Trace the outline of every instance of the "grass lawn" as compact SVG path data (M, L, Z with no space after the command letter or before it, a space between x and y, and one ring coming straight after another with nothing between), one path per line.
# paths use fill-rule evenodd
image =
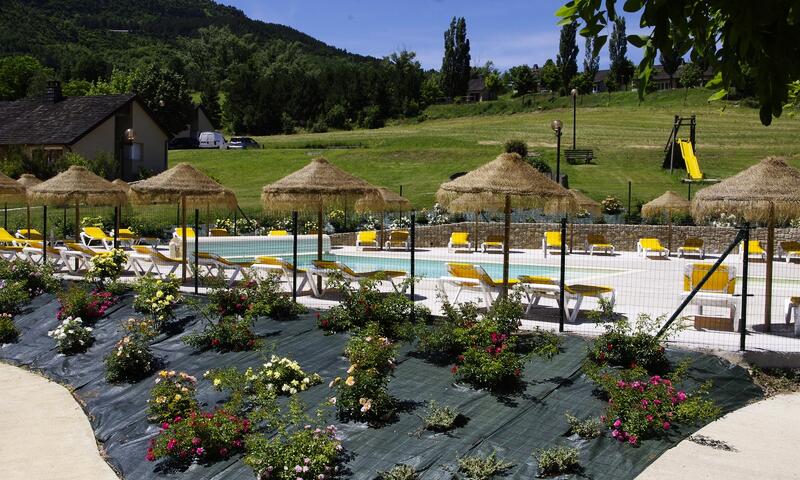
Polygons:
M244 151L199 150L169 152L170 164L188 160L235 191L243 208L258 209L261 186L304 166L313 157L323 155L340 167L377 185L403 191L419 209L432 206L437 187L453 173L470 170L494 158L501 150L501 143L510 138L523 138L555 168L555 137L549 125L556 117L564 122L563 147L572 147L572 112L566 98L523 107L518 99L472 105L432 106L428 111L428 120L421 122L405 122L374 130L361 130L258 138L265 149ZM628 181L632 182L634 201L647 201L670 189L685 193L688 188L680 183L686 172L677 171L672 175L661 168L664 145L670 132L674 114L697 115L697 154L701 168L708 178L725 178L769 155L786 155L794 166L800 167L800 119L786 115L768 127L761 126L756 109L734 104L707 104L708 90L690 91L684 107L684 91L662 92L649 95L640 105L635 92L587 96L578 106L577 148L594 148L596 165L571 166L562 161L562 170L569 175L570 186L581 190L598 200L610 195L627 198ZM534 110L518 113L496 113L520 109ZM688 139L688 127L680 133Z

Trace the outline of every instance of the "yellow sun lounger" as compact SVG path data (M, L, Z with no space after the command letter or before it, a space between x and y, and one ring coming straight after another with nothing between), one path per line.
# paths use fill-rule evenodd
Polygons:
M234 283L244 268L252 266L252 262L234 262L226 259L216 254L207 252L197 252L196 257L198 268L205 268L208 274L217 276L222 279L226 279L226 271L233 271L227 281L229 286ZM189 266L194 266L193 260ZM193 258L196 254L192 253Z
M89 263L93 257L100 255L107 255L111 253L108 251L97 251L80 243L72 242L67 242L64 249L60 250L61 256L66 266L70 273L76 274L82 269L88 269Z
M487 308L491 307L494 300L492 294L499 294L503 287L503 280L492 278L480 265L464 263L447 263L448 276L443 276L438 279L438 287L441 292L447 299L446 286L451 285L457 287L457 291L452 303L457 303L460 294L465 290L478 292L482 294ZM518 284L520 280L514 279L509 279L508 286L510 288Z
M142 245L133 245L133 252L129 257L134 273L138 276L145 276L152 273L164 280L174 273L183 263L182 259L169 257L158 251L155 247ZM165 267L169 270L166 273L159 267Z
M209 233L211 237L225 237L229 236L229 232L224 228L209 228Z
M637 252L641 253L644 257L648 257L651 254L655 254L659 256L669 257L669 250L663 246L657 238L640 238L637 244Z
M687 238L684 242L682 246L678 248L677 252L679 257L683 257L686 255L698 255L700 259L704 259L705 252L704 249L704 240L697 238Z
M18 246L27 244L27 240L16 237L12 235L4 228L0 226L0 244L8 245L13 246Z
M736 281L736 270L734 266L720 265L694 297L691 303L697 306L699 315L703 315L703 307L719 307L729 309L731 323L735 320L739 299L734 296ZM683 278L683 291L679 296L679 301L683 301L700 282L714 264L707 263L692 263L685 266Z
M84 227L79 235L84 246L89 247L99 246L98 243L108 250L113 249L113 237L108 235L99 227Z
M748 253L750 257L756 257L761 258L766 261L767 257L766 251L761 245L759 240L750 240L748 246ZM743 256L744 250L744 246L743 241L740 245L740 249L739 254Z
M389 238L384 245L385 248L390 250L396 248L401 248L407 250L410 248L409 239L409 232L405 230L395 230L390 233Z
M472 243L469 240L469 234L466 232L452 232L448 244L448 252L464 251L471 252Z
M585 243L585 251L591 256L597 252L601 252L613 255L615 251L615 247L601 234L588 234Z
M498 251L502 252L504 248L504 235L488 235L486 241L481 243L481 248L484 253L486 253L491 250L492 251Z
M23 247L21 253L25 259L32 263L42 263L43 251L43 242L31 241L28 245ZM48 245L46 248L47 254L47 261L51 263L56 267L67 267L64 262L63 258L61 254L62 250Z
M258 256L253 264L251 268L254 272L259 273L261 272L269 274L276 275L288 284L291 292L292 284L292 280L295 270L295 266L291 263L279 257L265 256ZM297 269L298 278L300 282L298 286L298 292L303 290L303 288L308 282L307 270L303 269Z
M43 236L38 230L34 229L20 229L15 232L16 237L25 240L39 241L43 240Z
M0 258L10 261L15 260L18 254L22 253L24 247L20 245L0 245Z
M373 230L367 231L358 231L356 241L355 247L363 249L362 250L366 247L371 247L376 248L379 246L377 236L377 231Z
M323 289L319 291L313 277L315 275L325 279L335 272L341 274L345 281L352 283L359 283L366 280L379 281L377 282L388 281L397 293L404 293L405 289L402 290L398 289L395 279L407 276L406 271L381 270L361 272L356 272L346 265L335 261L327 261L313 260L313 267L308 270L307 274L310 286L315 297L319 297L325 294L326 290L325 284L323 282Z
M183 228L179 227L176 227L173 232L173 238L181 238L182 236ZM196 234L195 230L191 227L186 227L187 239L189 238L193 238L197 235Z
M785 242L781 242L780 245L782 251L786 262L789 264L792 258L800 258L800 242L794 241L789 241Z
M561 253L562 245L561 231L547 231L544 233L544 237L542 241L542 248L545 258L551 252Z
M270 230L268 236L287 236L289 235L287 230Z
M565 303L564 307L569 323L576 323L583 300L587 297L591 297L608 300L614 306L616 299L616 293L614 287L582 284L565 285L564 294ZM560 298L560 288L558 282L548 277L523 275L519 277L521 287L527 298L528 304L525 313L527 314L533 306L538 305L541 298L550 298L558 302ZM570 310L569 301L574 301L574 306Z

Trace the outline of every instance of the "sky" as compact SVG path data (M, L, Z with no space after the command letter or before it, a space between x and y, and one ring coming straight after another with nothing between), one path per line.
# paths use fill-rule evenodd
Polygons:
M379 57L404 49L414 51L424 68L440 68L443 54L443 34L453 16L465 16L473 65L481 65L490 59L501 70L520 64L542 64L549 58L556 59L560 28L554 13L566 0L328 0L222 0L222 3L242 9L250 18L287 25L333 46L355 53ZM631 16L627 21L628 35L639 32L637 19ZM642 58L639 50L629 45L628 56L636 63ZM607 48L601 55L601 68L608 67ZM579 37L579 67L583 58L583 38Z

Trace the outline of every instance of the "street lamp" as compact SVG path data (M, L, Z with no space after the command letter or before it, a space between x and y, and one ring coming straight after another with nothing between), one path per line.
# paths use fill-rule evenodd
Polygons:
M574 151L576 148L576 101L578 94L577 89L573 88L571 91L573 111L573 142L572 146Z
M560 148L562 131L563 123L559 120L553 120L551 123L551 127L555 133L557 140L557 155L556 162L557 160L556 173L556 182L561 184L560 175Z

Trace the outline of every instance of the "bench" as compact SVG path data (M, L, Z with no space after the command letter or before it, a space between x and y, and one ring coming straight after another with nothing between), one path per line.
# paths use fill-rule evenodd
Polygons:
M579 164L590 164L594 158L593 150L589 149L577 149L573 150L569 149L565 151L565 158L568 164L574 165Z

